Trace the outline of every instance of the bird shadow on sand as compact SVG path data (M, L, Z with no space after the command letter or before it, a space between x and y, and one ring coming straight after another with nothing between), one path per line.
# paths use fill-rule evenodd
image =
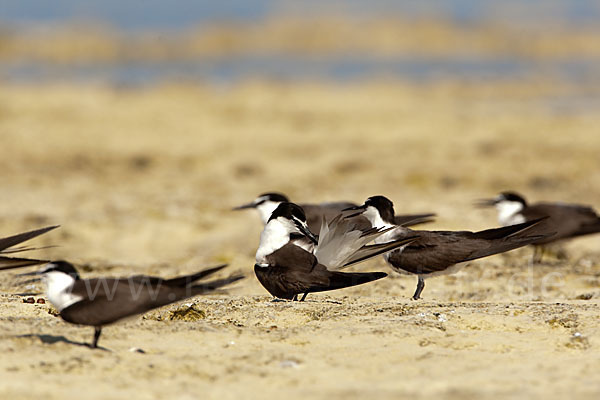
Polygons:
M85 347L94 350L100 350L109 352L112 350L99 346L97 348L93 348L89 343L79 342L73 341L63 336L59 336L42 334L25 334L23 335L19 335L15 337L20 338L38 338L42 343L51 345L60 342L76 346Z
M322 299L324 300L316 299L310 299L302 301L291 300L275 298L274 299L268 300L267 303L278 304L276 303L298 304L322 304L326 303L333 304L339 304L339 305L343 304L343 302L335 300L329 299Z

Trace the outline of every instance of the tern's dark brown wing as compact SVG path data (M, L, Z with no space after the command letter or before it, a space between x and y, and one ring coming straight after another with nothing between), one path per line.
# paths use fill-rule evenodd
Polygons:
M0 252L11 247L26 241L43 234L58 227L58 225L54 226L51 226L18 234L8 237L0 238ZM29 251L35 248L28 248Z
M82 297L82 300L62 310L61 315L68 322L85 325L100 326L114 322L127 317L143 313L149 310L212 291L241 279L241 275L190 286L168 284L169 281L154 277L135 276L130 278L100 278L76 281L71 294Z
M556 235L540 240L534 244L544 244L563 239L594 233L600 232L600 218L592 208L587 206L557 203L537 203L525 208L521 213L527 221L545 216L550 217L540 226L548 232L556 232Z
M269 267L263 267L255 264L255 273L258 279L268 292L276 297L286 299L293 299L296 294L325 291L339 289L369 282L387 276L387 274L381 272L367 273L347 273L328 270L325 266L318 263L314 255L292 244L289 243L266 257Z
M507 251L529 244L543 237L534 230L540 222L535 220L521 224L477 232L461 231L414 231L407 229L401 230L398 235L415 236L420 237L409 245L401 252L393 252L389 255L388 262L397 269L416 274L429 274L443 271L455 264L472 260Z

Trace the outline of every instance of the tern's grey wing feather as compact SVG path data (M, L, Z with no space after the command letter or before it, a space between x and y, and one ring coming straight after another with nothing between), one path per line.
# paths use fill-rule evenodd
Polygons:
M405 237L398 241L381 245L374 245L368 246L366 245L393 228L394 227L380 229L374 228L370 228L366 230L359 230L355 229L353 223L348 219L339 215L323 227L319 236L319 242L315 249L315 255L318 261L331 270L337 270L387 252L405 245L413 240L413 238Z
M316 247L314 253L319 263L324 265L328 268L334 270L342 266L351 259L354 253L374 238L372 235L364 235L364 232L360 230L353 230L353 225L340 214L322 227L319 236L319 242Z
M356 264L373 257L378 255L386 253L396 249L403 248L413 242L419 239L416 235L411 237L409 237L389 242L378 244L370 245L366 245L362 247L356 252L353 255L350 259L344 266L345 267Z
M336 217L342 213L342 210L356 206L356 203L346 202L326 202L328 203L312 204L300 204L304 211L307 219L307 223L311 232L316 233L320 231L321 226L321 222L323 218L328 222L332 221ZM355 228L361 230L367 229L371 226L368 220L362 216L357 216L350 219Z

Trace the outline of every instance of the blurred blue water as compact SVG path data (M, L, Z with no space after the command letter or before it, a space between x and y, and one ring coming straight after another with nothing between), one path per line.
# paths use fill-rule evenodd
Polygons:
M245 55L217 59L189 61L133 62L111 64L45 65L29 62L0 65L0 79L15 82L48 81L108 83L119 86L142 86L158 82L199 82L226 85L249 79L259 79L281 81L307 81L334 80L339 82L364 81L374 78L400 78L417 82L429 82L438 80L483 81L506 79L534 79L539 75L583 85L593 82L600 82L599 70L600 60L568 60L543 63L518 58L500 59L461 59L410 58L398 57L383 59L352 57L315 58L284 56Z
M289 14L310 16L328 14L337 14L368 17L397 15L407 18L443 17L463 23L497 20L515 24L597 24L600 20L600 0L399 0L225 0L221 1L205 0L0 0L0 24L15 26L28 26L42 24L58 25L75 20L96 21L125 30L180 30L220 20L234 20L257 21L273 15Z
M425 0L415 1L371 0L319 0L235 0L213 1L183 0L0 0L0 26L18 30L36 29L41 26L56 26L84 21L111 26L123 31L180 31L220 21L242 21L253 23L279 15L298 15L308 17L326 14L339 14L356 17L400 16L404 18L445 18L461 24L485 23L493 21L542 30L552 25L571 26L600 26L600 0L449 0L445 1ZM502 79L529 79L544 75L585 85L600 82L600 59L572 59L543 63L511 56L490 59L464 58L376 58L358 54L353 57L339 56L316 58L285 55L243 55L206 60L159 62L132 62L103 65L44 65L34 62L0 64L0 80L24 82L37 81L95 81L121 85L142 85L163 81L183 80L226 84L253 78L290 81L295 80L333 80L340 81L367 80L373 78L397 78L418 81L429 81L439 79L479 80Z

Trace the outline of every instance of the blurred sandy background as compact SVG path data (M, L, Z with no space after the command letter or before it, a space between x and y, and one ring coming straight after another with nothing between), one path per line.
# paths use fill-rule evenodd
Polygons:
M473 201L512 188L532 199L572 201L600 207L600 53L599 2L507 2L503 8L492 2L452 1L446 5L376 2L368 9L358 2L297 5L291 2L232 2L228 8L184 1L179 12L166 12L158 2L148 2L146 10L110 2L76 8L69 0L61 0L50 10L27 3L0 2L0 136L2 140L0 230L5 235L49 224L63 225L35 243L61 245L36 255L69 259L82 266L84 276L148 273L171 276L223 261L249 276L226 294L194 299L194 309L181 321L171 312L189 307L177 304L105 329L101 344L112 352L93 352L77 344L91 340L91 330L68 325L46 313L49 305L25 305L17 294L24 291L6 272L0 282L0 397L74 398L83 390L93 398L173 398L171 390L180 398L287 397L332 398L499 398L528 396L550 398L596 398L600 393L598 370L600 275L599 236L580 239L566 246L568 258L529 268L530 248L474 262L455 275L428 280L422 303L409 301L416 279L397 276L360 288L312 296L306 304L272 304L251 270L261 227L257 215L229 211L266 191L282 191L298 202L345 200L361 202L370 195L384 194L394 201L398 212L437 212L438 220L423 229L482 229L496 225L495 212L472 208ZM357 268L390 271L379 258ZM141 347L147 354L129 353L129 347Z

